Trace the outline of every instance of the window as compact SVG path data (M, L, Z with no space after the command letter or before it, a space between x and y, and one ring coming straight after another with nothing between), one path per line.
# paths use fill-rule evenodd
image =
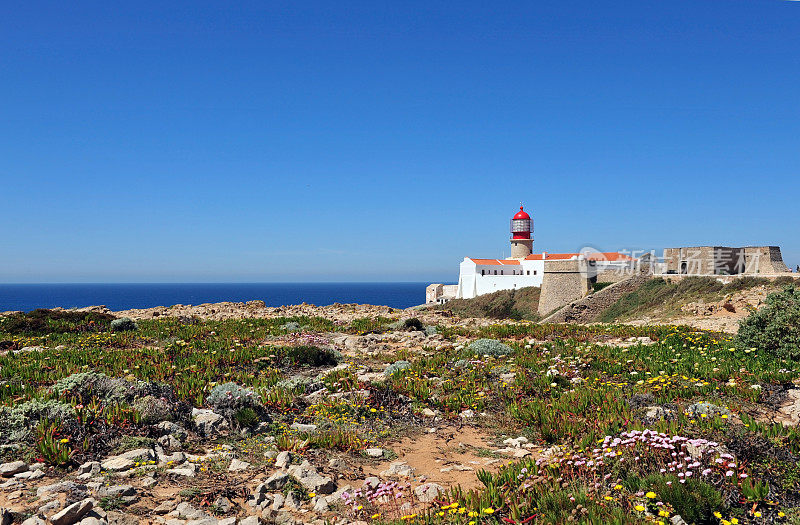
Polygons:
M534 269L534 275L538 274L537 273L536 269L535 271Z
M527 275L530 275L530 270L528 270L527 273Z
M494 270L494 275L497 275L497 270Z
M485 270L483 269L482 268L481 273L482 276L485 275Z

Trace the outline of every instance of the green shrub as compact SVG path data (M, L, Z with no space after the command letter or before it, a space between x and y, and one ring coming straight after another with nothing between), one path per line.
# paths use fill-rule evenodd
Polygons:
M592 293L595 293L613 284L615 284L611 282L596 282L592 283Z
M253 426L262 420L268 420L266 411L259 397L253 390L241 386L235 383L229 382L214 387L206 399L206 403L215 411L233 423L238 424L241 420L249 426Z
M514 349L507 345L499 341L491 339L478 339L467 346L465 350L477 356L482 356L487 355L493 357L497 357L509 355L513 353Z
M684 483L679 483L679 478L675 476L665 477L657 475L651 475L641 480L639 490L646 490L655 492L660 500L671 505L675 510L687 523L700 524L718 523L713 517L713 512L721 508L723 503L721 494L712 486L698 479L689 479ZM671 482L668 486L667 482Z
M320 348L316 346L311 346L303 345L301 346L287 347L283 348L281 352L283 364L287 366L332 366L337 364L337 360L332 350Z
M407 369L411 367L411 363L409 361L401 360L395 362L391 364L386 368L384 372L384 376L389 377L403 370Z
M424 331L425 327L421 321L417 318L410 318L398 321L390 324L387 328L391 330L410 331Z
M41 309L37 309L30 312L13 314L0 318L0 332L5 332L14 335L45 335L51 333L89 332L104 331L108 329L110 323L115 319L112 315L94 312L85 312Z
M233 421L241 428L248 428L255 427L260 421L258 415L254 409L250 407L246 407L237 411L233 416Z
M53 400L47 401L42 401L34 399L10 407L4 406L0 408L0 442L15 442L25 440L31 436L31 430L36 428L41 421L49 421L60 422L65 428L76 422L73 409L70 405Z
M102 373L90 371L73 374L57 381L51 387L52 392L64 398L76 398L83 403L88 403L91 399L96 399L108 404L126 402L131 402L144 397L151 396L171 401L175 399L173 390L169 385L157 383L140 381L129 381L123 378L111 378Z
M127 317L123 317L118 319L111 321L110 326L111 331L119 332L124 331L134 331L138 329L137 324L131 319Z
M796 359L800 358L800 290L793 286L787 286L782 291L769 294L766 299L766 305L759 310L752 313L740 323L740 327L736 340L737 347L745 350L751 348L763 350L780 357Z
M285 323L279 327L281 331L282 330L288 332L299 332L303 329L299 323L292 321L289 322Z
M133 450L145 448L151 448L155 446L157 440L143 436L125 435L121 437L119 442L115 448L113 453L120 454Z
M723 292L728 293L749 289L758 286L766 285L770 284L770 280L762 277L746 276L732 280L730 283L724 285L722 289Z
M482 295L472 299L455 299L434 308L441 310L448 310L462 317L484 317L500 319L523 319L535 321L539 319L537 312L540 293L540 287L525 287L520 289L510 290L504 290Z
M134 401L133 408L141 414L141 422L145 424L154 424L163 421L174 421L177 415L174 404L169 402L164 399L151 396L145 396Z

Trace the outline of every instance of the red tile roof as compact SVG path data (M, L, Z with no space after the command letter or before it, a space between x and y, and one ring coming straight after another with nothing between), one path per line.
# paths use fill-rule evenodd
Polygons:
M632 261L633 258L618 252L595 252L587 254L587 259L592 260L621 261ZM579 255L578 253L566 253L558 254L546 253L546 260L563 260L570 259ZM527 260L542 260L544 254L533 254L525 258Z
M623 261L633 261L634 259L627 255L617 252L594 252L587 255L588 260L605 260L610 262ZM516 259L505 259L501 260L497 259L484 259L468 258L476 264L483 265L519 265L520 261ZM546 260L568 260L581 254L575 253L546 253ZM544 253L528 255L524 260L542 260Z
M487 259L478 259L470 258L474 263L481 265L520 265L520 260L509 260Z

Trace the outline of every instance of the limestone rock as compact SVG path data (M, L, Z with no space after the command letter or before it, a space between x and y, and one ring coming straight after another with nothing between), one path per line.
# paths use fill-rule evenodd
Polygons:
M95 504L95 500L91 498L88 498L68 506L61 511L53 515L50 519L52 525L72 525L76 523L93 508Z
M213 410L193 408L192 413L192 418L199 434L204 437L210 437L222 430L228 428L228 424L224 417L212 411Z
M16 474L24 472L28 470L27 464L23 461L16 461L0 464L0 476L5 477L11 477Z
M331 478L321 475L311 466L306 463L300 466L294 465L289 468L289 474L293 476L301 485L309 491L321 494L330 494L336 490L336 485Z
M291 461L291 454L287 451L281 451L275 459L275 466L278 468L285 469L290 465Z
M226 513L230 512L233 507L232 503L227 497L221 496L216 499L214 503L214 507L222 513Z
M171 512L177 508L178 502L170 500L162 501L158 506L153 509L153 513L159 515L163 515Z
M109 458L102 462L102 469L107 471L114 472L119 472L123 471L128 470L134 467L135 463L133 460L126 458L117 456L115 457Z
M14 475L14 479L34 480L45 476L45 473L41 470L31 470L23 472Z
M54 484L42 486L37 488L37 496L41 498L43 495L54 493L64 493L75 490L86 489L85 485L79 485L70 481L62 481Z
M389 469L386 470L380 473L382 477L390 477L409 478L414 475L414 469L405 462L403 461L398 461L391 463Z
M295 422L291 426L291 428L300 432L313 432L317 430L317 425L311 424L303 424Z
M268 478L264 484L267 489L272 490L280 490L285 486L289 479L289 474L280 471L275 473L269 478Z
M428 503L445 494L445 488L435 483L427 483L422 485L421 485L414 488L414 493L418 500L423 503Z
M169 515L174 517L191 520L198 520L211 518L208 514L186 502L180 502L174 510L169 513Z
M247 462L234 458L231 462L228 468L228 472L239 472L248 470L251 466L251 464Z
M185 440L188 436L187 431L180 425L173 422L167 421L163 421L157 425L159 429L176 438L181 441Z
M89 461L79 466L77 470L78 474L86 474L95 475L100 473L101 467L100 462L94 461Z
M156 458L156 453L152 449L146 448L140 448L123 453L118 456L119 457L131 460L135 462L142 463L155 460Z
M173 435L170 434L159 437L157 441L161 446L168 450L176 450L181 448L181 442Z

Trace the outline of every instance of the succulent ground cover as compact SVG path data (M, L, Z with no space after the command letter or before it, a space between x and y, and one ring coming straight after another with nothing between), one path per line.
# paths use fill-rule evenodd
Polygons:
M37 314L30 323L22 315L0 320L0 463L24 462L45 474L34 482L24 477L0 491L0 506L15 504L21 519L37 513L43 503L36 489L62 480L90 479L97 483L96 499L109 509L134 515L140 522L166 522L153 509L166 501L191 505L218 519L256 515L267 522L328 523L667 523L679 516L688 523L800 523L800 433L797 419L776 423L776 415L793 396L800 366L791 353L773 353L735 341L732 336L675 326L542 325L520 320L483 325L446 317L406 312L336 321L316 316L230 319L219 321L185 318L139 319L124 330L111 330L111 318ZM454 437L447 445L486 461L460 466L476 483L443 485L420 475L406 462L394 461L401 440L436 435L450 428ZM129 473L140 500L104 488L123 472ZM459 443L458 435L469 431L487 437L484 449ZM34 495L7 500L8 492L25 489ZM60 503L80 502L80 494Z

